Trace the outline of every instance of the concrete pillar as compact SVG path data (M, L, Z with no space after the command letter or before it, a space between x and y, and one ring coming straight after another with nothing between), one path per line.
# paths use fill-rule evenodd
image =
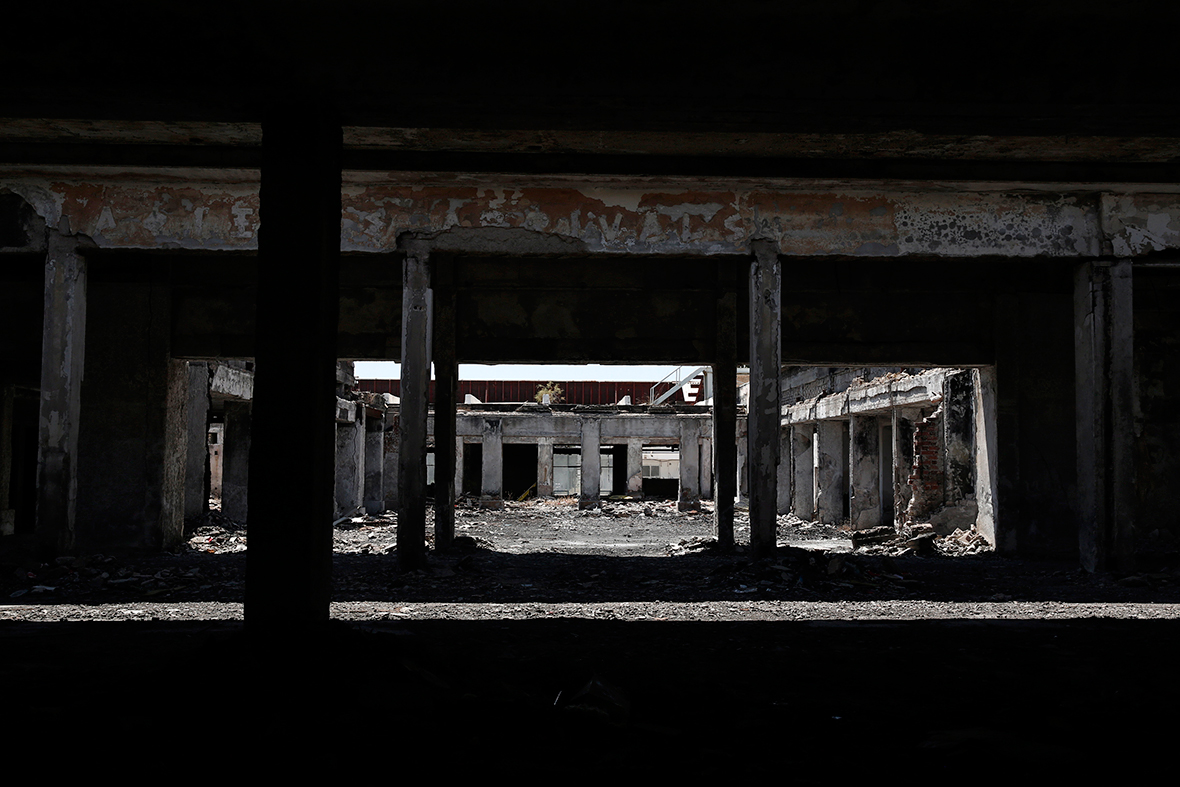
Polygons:
M744 506L748 506L749 500L748 444L748 434L747 429L748 419L742 419L738 424L736 449L737 493L738 502Z
M383 486L385 511L399 511L399 451L400 441L399 414L397 409L386 411L383 424L383 441L384 445L383 456L384 475Z
M1112 569L1131 570L1134 544L1135 464L1132 284L1132 267L1129 259L1115 262L1086 262L1077 267L1074 286L1075 377L1079 543L1081 565L1088 571Z
M425 566L426 480L428 404L431 359L432 297L430 285L429 248L422 240L410 239L402 244L406 253L403 280L401 379L400 396L399 511L397 546L399 563L405 570Z
M454 491L455 499L461 498L462 494L464 478L464 438L458 436L455 441L455 468L454 483L453 487Z
M813 521L815 517L814 489L815 485L814 462L814 423L793 424L790 430L793 473L792 509L798 518L805 521Z
M252 406L250 402L227 401L224 406L225 426L223 434L224 440L222 451L222 514L235 522L244 523L248 521L248 509L250 470L250 458L252 446Z
M881 523L879 425L875 415L852 416L850 420L850 454L849 458L850 504L850 524L852 529L861 530L878 527Z
M595 419L584 419L581 425L581 488L579 502L579 509L597 508L600 504L600 481L601 469L600 446L600 422Z
M844 443L847 438L843 421L821 421L816 424L816 436L815 449L817 453L817 468L815 509L817 521L827 524L839 524L844 516L844 497L848 491L847 474L847 464L844 460Z
M382 514L385 510L384 479L384 414L366 413L364 441L364 487L363 504L368 514Z
M974 439L975 495L977 503L976 530L994 546L996 545L996 507L998 498L997 487L998 476L997 468L996 395L995 367L987 367L971 370L974 404Z
M354 515L363 506L365 442L364 406L351 402L346 405L353 420L342 420L337 417L337 431L335 477L335 518Z
M189 384L188 365L186 361L168 359L166 364L164 413L159 488L158 534L151 540L166 549L173 549L182 543L184 538L185 491L188 447L189 443Z
M772 556L775 551L777 538L777 475L780 458L781 366L781 265L776 244L767 239L751 241L753 256L750 269L750 398L748 412L748 445L750 506L751 552L754 559Z
M731 549L734 544L733 522L737 482L737 393L736 370L737 281L738 267L723 261L718 264L714 361L713 366L713 433L712 437L716 528L718 543L722 549Z
M284 632L328 623L333 537L335 423L341 203L341 127L332 102L303 85L290 96L270 98L263 119L260 217L265 229L259 236L254 401L262 403L252 414L251 455L255 457L249 479L250 534L245 609L247 629ZM292 425L290 413L298 413L302 422Z
M712 439L707 435L711 434L712 425L710 420L701 439L699 487L701 499L713 499L713 452Z
M643 497L643 478L642 474L643 458L643 441L639 439L629 439L626 444L626 494L635 497Z
M777 513L784 514L791 512L794 483L791 440L793 425L781 425L780 430L780 455L782 459L779 464L777 476Z
M458 394L458 367L456 357L456 308L452 259L445 255L437 255L432 273L433 305L433 354L435 374L434 440L435 446L435 550L448 551L454 539L455 519L455 481L457 461L455 451L457 398Z
M45 268L38 468L36 533L38 542L45 552L58 553L70 550L74 546L78 480L78 445L86 336L87 284L86 263L77 251L77 239L50 232Z
M679 466L680 474L678 504L678 511L700 510L700 491L698 486L700 473L700 458L699 421L694 418L679 418Z
M539 438L537 445L537 498L552 498L554 483L554 442L552 438Z
M196 517L205 513L208 506L209 486L208 439L208 414L210 407L210 375L208 365L204 362L194 362L187 365L188 384L187 423L186 429L187 443L185 478L185 517Z
M502 419L486 418L483 423L482 436L482 465L481 506L485 508L498 509L503 508L503 461L502 438Z

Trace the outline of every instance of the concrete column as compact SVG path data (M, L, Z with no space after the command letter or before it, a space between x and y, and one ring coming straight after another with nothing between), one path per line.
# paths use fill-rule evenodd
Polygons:
M224 406L225 424L222 452L222 514L235 522L244 523L248 521L248 507L250 471L250 459L252 444L252 406L250 402L237 402L227 401Z
M382 514L385 510L384 479L384 415L379 413L366 413L364 441L364 487L363 504L368 514Z
M767 239L751 241L753 255L750 271L750 394L748 422L751 552L754 559L772 556L775 551L777 538L777 474L780 456L781 366L781 266L776 245Z
M974 404L974 435L975 493L977 504L976 529L995 547L996 541L996 527L997 479L996 386L994 367L971 370Z
M635 497L643 497L643 479L642 475L643 457L643 441L638 439L629 439L626 444L626 494Z
M794 424L790 429L793 466L793 480L792 508L797 518L812 522L815 518L814 490L815 486L814 461L814 423Z
M680 474L678 504L678 511L700 510L700 491L698 486L700 473L700 459L699 420L692 418L679 418L679 466Z
M402 344L400 402L399 503L398 535L397 546L399 563L405 570L425 566L426 482L428 399L431 360L432 296L430 285L429 248L423 241L412 239L402 243L406 254L403 279Z
M78 477L78 443L85 347L87 300L87 274L85 261L78 253L76 239L50 232L45 268L38 468L36 535L41 549L52 554L70 550L74 546Z
M1087 571L1132 569L1135 501L1133 404L1134 400L1132 285L1132 268L1129 259L1115 262L1089 262L1079 265L1075 274L1074 303L1075 375L1079 546L1082 565Z
M183 542L184 532L185 490L188 446L189 442L189 376L186 361L168 359L166 363L165 378L165 394L162 443L160 458L159 496L158 534L151 540L166 549L173 549ZM168 336L165 341L171 342Z
M748 444L747 419L743 419L738 423L736 449L737 493L738 501L741 505L748 506L749 500Z
M581 489L579 501L579 509L597 508L600 504L600 481L601 469L600 446L600 422L595 419L584 419L581 425Z
M722 261L718 265L717 297L716 301L715 352L713 367L713 433L712 437L716 528L718 543L722 549L731 549L734 544L733 522L737 483L737 431L736 334L737 312L736 277L739 271L737 266Z
M399 511L399 452L400 441L399 414L397 409L386 411L383 424L384 460L383 458L384 473L383 486L385 511Z
M194 362L187 365L188 386L187 421L186 431L187 441L185 480L185 518L203 515L208 508L209 486L208 442L208 414L210 407L210 375L208 365L203 362Z
M712 425L709 421L705 434L701 439L700 464L700 474L699 478L701 499L713 499L713 452L712 439L707 435L711 433Z
M456 500L462 495L464 476L464 438L458 436L455 441L455 472L453 489Z
M503 462L502 439L502 419L484 419L482 434L482 465L481 506L485 508L498 509L503 508Z
M265 228L259 238L254 400L263 404L252 413L251 455L258 458L251 468L249 483L250 532L245 611L246 628L289 631L328 623L333 536L335 419L341 203L341 127L333 103L305 85L290 96L270 98L263 119L260 217ZM290 413L298 413L302 421L293 427Z
M779 465L777 475L777 513L782 514L789 513L792 505L793 489L794 484L791 439L793 427L789 425L781 425L780 430L780 455L782 459Z
M552 438L539 438L537 445L537 498L552 498L554 483L554 442Z
M840 421L821 421L816 424L816 439L815 448L818 457L815 500L816 520L828 524L840 524L844 515L844 497L847 493L847 465L844 461L844 443L846 439L844 423Z
M334 514L335 518L354 515L363 504L365 441L364 406L350 402L347 406L353 419L346 421L337 420L337 428L335 490L336 504Z
M435 445L435 550L448 551L454 539L456 455L454 451L456 432L456 418L458 387L458 367L456 357L456 303L453 282L453 263L449 256L437 255L432 273L433 304L433 353L435 373L434 441Z
M864 416L852 416L850 420L850 452L849 461L850 499L850 525L855 531L876 527L881 524L879 427L876 415Z

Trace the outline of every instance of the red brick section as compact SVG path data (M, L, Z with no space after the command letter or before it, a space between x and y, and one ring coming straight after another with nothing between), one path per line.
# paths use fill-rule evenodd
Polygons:
M911 521L921 521L943 505L945 500L945 482L942 458L942 406L915 425L913 451L914 458L908 482L914 493L907 511L907 518Z

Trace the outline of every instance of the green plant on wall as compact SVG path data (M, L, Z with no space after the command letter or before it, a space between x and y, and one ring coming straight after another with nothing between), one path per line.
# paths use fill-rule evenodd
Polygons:
M535 401L543 404L545 395L549 394L549 404L557 404L562 402L563 390L557 383L551 381L539 386L535 395Z

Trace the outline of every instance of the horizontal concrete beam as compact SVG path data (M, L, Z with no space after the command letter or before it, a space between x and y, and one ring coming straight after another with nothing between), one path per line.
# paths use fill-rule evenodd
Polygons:
M518 413L460 414L456 419L456 435L474 442L481 437L486 418L494 418L502 422L503 441L507 443L530 442L542 438L565 441L572 445L578 444L581 438L581 425L588 416L578 413ZM669 413L657 415L608 414L594 417L600 424L600 439L603 444L621 443L631 439L639 439L651 444L669 445L678 443L680 438L680 422L685 419L701 421L700 434L707 434L711 427L711 417L707 414L681 414ZM433 435L433 415L427 430Z
M885 412L898 407L919 407L938 402L942 399L947 370L938 369L915 375L909 375L868 385L859 386L840 392L796 404L783 409L783 422L789 424L843 418L851 416Z
M234 368L223 365L217 365L210 383L210 392L214 397L244 401L251 401L253 396L254 376L252 371Z
M615 254L748 254L750 239L769 233L781 255L1087 258L1105 254L1104 240L1123 257L1180 247L1180 198L1170 186L1158 185L1159 193L1133 193L1142 187L1096 184L1108 193L1094 200L1095 185L1038 192L980 184L921 190L893 190L870 184L836 190L787 183L768 188L764 180L739 187L726 180L694 189L604 185L593 180L570 178L523 190L511 185L459 189L452 185L407 185L364 181L344 185L340 249L352 252L388 252L395 248L398 235L413 231L440 248L466 252L522 253L536 250ZM23 197L48 224L58 227L64 218L74 233L85 235L101 248L256 249L259 224L258 183L250 178L166 183L145 176L55 177L16 173L4 176L6 187Z

